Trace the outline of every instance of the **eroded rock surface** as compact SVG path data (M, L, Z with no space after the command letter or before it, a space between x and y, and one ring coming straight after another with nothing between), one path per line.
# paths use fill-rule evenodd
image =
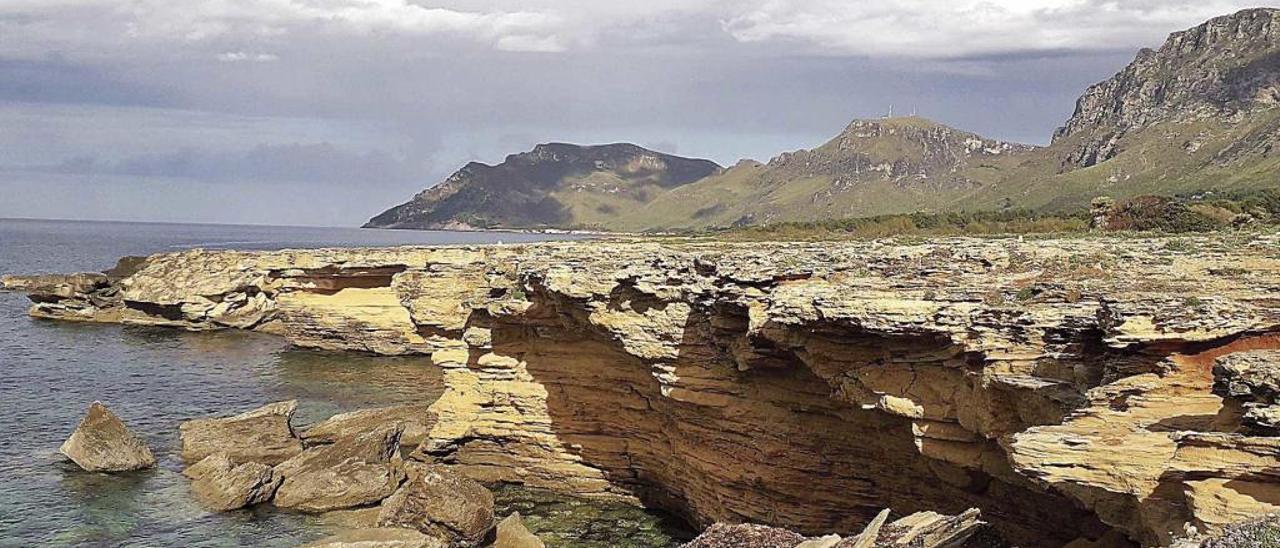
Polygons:
M434 420L427 403L423 403L363 409L335 415L302 431L299 436L308 444L329 443L389 424L402 424L404 429L400 439L400 444L405 447L414 448L425 440Z
M320 512L375 504L392 494L404 478L398 453L403 424L397 423L385 425L342 439L331 445L306 450L275 467L275 473L283 479L274 499L275 506L308 512Z
M409 463L407 467L408 479L391 497L384 501L378 519L379 526L412 528L434 537L446 539L454 546L478 546L483 542L493 525L494 515L494 500L492 494L483 486L443 466Z
M149 468L157 464L153 454L144 441L130 430L119 418L100 402L94 402L89 408L85 416L67 440L61 445L59 452L88 472L120 472Z
M253 252L193 251L153 256L104 290L118 298L97 302L78 294L52 301L36 291L33 316L207 329L240 328L276 333L301 346L421 356L444 369L445 394L429 406L436 419L414 458L437 461L475 480L519 483L584 496L643 500L705 525L716 521L768 523L808 535L856 534L886 506L901 514L929 510L955 515L973 507L1014 544L1050 546L1120 534L1139 544L1166 544L1187 524L1210 531L1238 516L1280 504L1280 440L1242 423L1242 403L1214 392L1214 361L1240 353L1280 349L1280 237L1219 236L1182 238L1033 240L963 239L831 243L599 242L498 246Z
M189 463L195 463L211 455L222 454L235 463L254 462L274 466L300 453L303 448L301 440L296 436L290 423L297 406L296 401L274 403L234 416L223 418L196 419L185 421L180 425L182 459Z
M235 463L222 453L207 457L186 470L184 474L193 479L191 486L194 497L205 508L212 511L228 511L269 501L281 483L281 478L275 474L270 466L255 462Z

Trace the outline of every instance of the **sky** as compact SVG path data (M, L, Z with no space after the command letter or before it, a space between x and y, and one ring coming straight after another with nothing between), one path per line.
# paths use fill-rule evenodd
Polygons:
M820 145L854 119L913 113L994 138L1044 145L1086 87L1122 69L1142 47L1158 47L1168 34L1243 8L1267 5L1226 0L710 0L458 0L0 0L0 217L16 217L353 226L439 181L470 160L493 164L542 142L632 142L664 152L711 159L726 165L743 158L766 160L782 152Z

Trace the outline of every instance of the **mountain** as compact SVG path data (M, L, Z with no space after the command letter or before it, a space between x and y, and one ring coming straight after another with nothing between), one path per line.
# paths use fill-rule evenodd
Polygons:
M854 120L841 134L817 148L785 153L764 164L745 160L722 173L666 193L635 214L621 218L623 228L680 228L753 224L785 220L810 220L915 211L924 207L938 206L988 183L998 176L988 167L997 159L1029 152L1035 147L989 139L917 117Z
M364 226L368 228L454 229L608 227L616 217L636 209L669 190L718 173L723 168L712 161L686 158L655 152L632 144L585 146L560 143L541 144L528 152L508 156L502 163L492 166L475 162L469 163L441 183L420 193L407 202L375 216Z
M1219 189L1241 190L1276 186L1280 179L1280 151L1275 150L1280 132L1280 9L1252 9L1213 19L1192 29L1172 34L1158 50L1143 49L1132 63L1108 80L1091 86L1081 97L1071 118L1055 132L1051 146L1023 155L999 165L1007 174L996 184L951 206L977 210L1010 201L1024 207L1051 209L1078 208L1099 194L1120 197L1144 194L1170 194Z
M1241 11L1171 35L1159 49L1140 51L1134 61L1114 76L1085 90L1070 118L1054 133L1050 146L1037 147L1001 142L913 116L854 121L837 137L814 149L782 154L765 164L747 160L725 170L709 162L662 155L629 145L594 147L546 144L494 167L471 164L447 181L371 221L370 226L425 228L585 226L619 230L685 229L917 212L975 211L1014 207L1052 211L1083 209L1096 196L1120 197L1273 187L1280 181L1280 9L1259 8Z

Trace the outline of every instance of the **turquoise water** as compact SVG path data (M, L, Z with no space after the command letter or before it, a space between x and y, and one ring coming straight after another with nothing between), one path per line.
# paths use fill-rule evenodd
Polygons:
M290 546L325 535L328 527L316 517L273 511L268 507L218 514L205 513L190 498L187 481L179 473L177 425L183 419L249 409L273 401L299 399L298 425L317 420L337 412L392 403L429 401L441 393L439 370L418 358L395 358L295 350L274 337L242 332L192 333L158 329L39 321L26 317L26 297L0 291L0 440L0 546ZM527 241L539 238L533 235L274 227L0 220L0 274L99 270L110 267L118 257L197 247L242 249ZM580 501L522 489L497 489L500 511L521 511L533 531L543 534L551 546L603 547L610 546L672 546L689 534L663 516L631 507ZM154 470L118 475L84 473L55 453L93 400L102 400L151 444L161 464Z

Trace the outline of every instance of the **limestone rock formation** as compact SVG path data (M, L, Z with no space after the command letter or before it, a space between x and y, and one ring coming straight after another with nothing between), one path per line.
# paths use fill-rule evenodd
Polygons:
M331 445L306 450L275 467L275 473L284 480L276 493L274 504L279 507L309 512L322 512L377 503L392 494L404 479L398 454L403 424L396 423L383 425L337 441Z
M519 513L514 513L499 521L496 527L495 539L492 545L493 548L545 548L545 543L526 528Z
M222 453L235 463L255 462L272 466L286 460L302 451L302 443L293 430L290 422L297 405L296 400L269 404L260 408L230 417L222 418L194 419L183 422L180 427L183 460L189 463L195 463L211 455Z
M100 402L94 402L89 408L85 416L67 440L61 445L59 452L88 472L120 472L149 468L155 465L156 461L151 451L144 441L130 430L119 418Z
M363 409L335 415L302 431L299 436L308 444L331 443L384 425L399 423L403 425L404 430L400 438L400 444L405 447L415 447L425 440L434 420L429 408L429 404L422 403Z
M1241 419L1244 426L1252 432L1264 435L1280 435L1280 406L1277 401L1280 396L1280 351L1262 351L1231 353L1216 360L1214 364L1214 393L1231 402L1242 405L1244 414Z
M411 529L380 527L356 529L342 532L302 546L299 548L448 548L449 544L440 539L432 537Z
M1280 236L1229 235L1184 238L966 239L824 243L740 244L694 241L607 241L526 245L259 252L193 251L152 256L131 275L110 284L121 299L97 304L80 296L52 303L36 294L32 315L201 329L246 328L279 335L300 346L415 356L442 368L445 393L429 407L436 420L413 458L434 462L475 480L518 483L582 496L640 501L675 512L696 524L755 522L809 535L855 535L883 509L956 515L974 507L1012 544L1048 546L1122 536L1145 545L1166 544L1187 525L1211 533L1240 518L1279 505L1280 438L1255 432L1242 419L1245 397L1215 390L1214 364L1220 359L1280 348Z
M281 478L273 472L272 467L255 462L235 463L224 454L219 453L205 458L187 469L185 474L193 479L191 486L192 492L198 502L205 508L212 511L227 511L254 505L270 500L281 482Z
M442 466L407 463L408 480L393 495L383 502L378 521L379 526L412 528L429 535L447 539L455 546L479 546L494 524L494 498L485 487Z

